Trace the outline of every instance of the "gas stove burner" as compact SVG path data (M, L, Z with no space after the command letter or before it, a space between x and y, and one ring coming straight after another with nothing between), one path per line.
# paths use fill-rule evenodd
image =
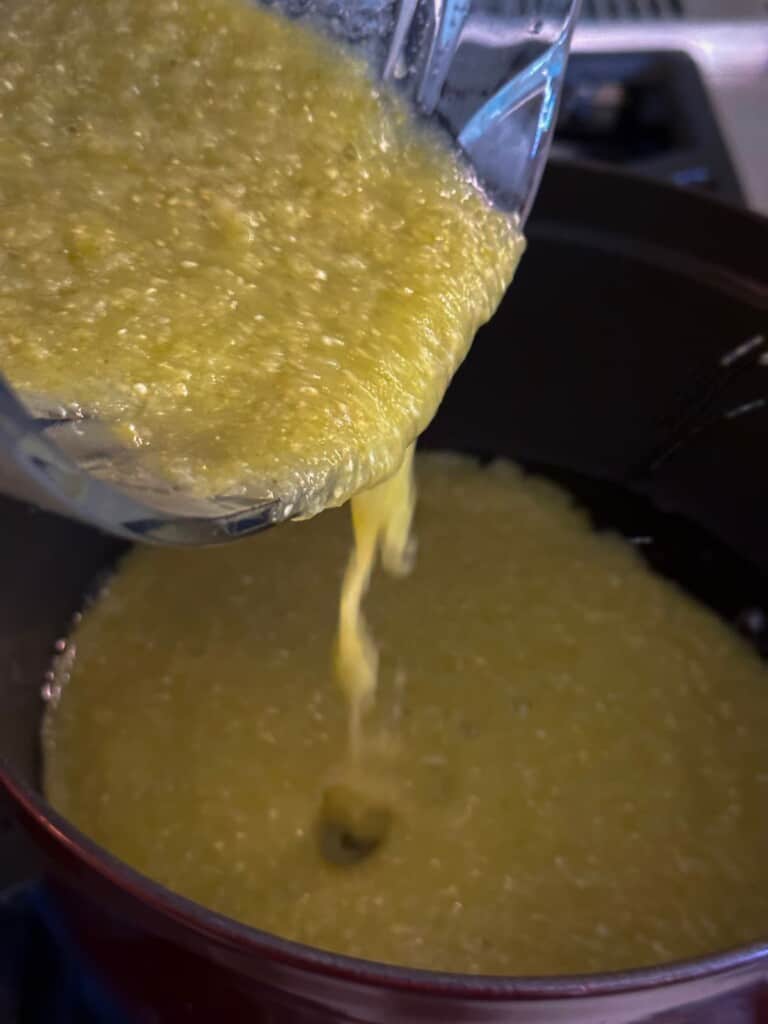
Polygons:
M765 112L768 107L768 0L582 0L582 14L575 32L569 74L577 95L577 117L568 124L569 110L565 107L563 129L567 146L577 146L574 155L615 163L647 176L705 190L732 201L739 201L768 214L768 149L766 145ZM595 129L613 115L623 126L636 125L645 144L653 140L656 150L647 160L636 153L611 161L599 150L606 140L594 139ZM606 63L600 71L598 57L648 59L644 70L627 65L618 77L615 68ZM675 133L660 151L658 132ZM520 0L530 14L537 0ZM584 127L584 109L591 108ZM595 80L604 77L604 88Z
M744 203L744 193L698 69L687 53L660 51L612 53L574 53L568 68L553 152L561 156L611 164L642 175L680 185L705 190L736 203Z
M129 1024L129 1018L117 1001L96 976L80 959L44 885L39 882L14 886L0 893L0 946L4 954L0 959L0 1023L35 1024Z

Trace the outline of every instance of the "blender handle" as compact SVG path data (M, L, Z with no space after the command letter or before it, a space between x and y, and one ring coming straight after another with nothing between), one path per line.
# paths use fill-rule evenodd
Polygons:
M546 12L548 7L560 8L548 17L555 29L550 40L541 39L546 18L526 15L522 3L516 18L513 11L498 19L479 13L471 0L400 0L382 73L383 80L411 91L413 105L421 116L443 120L494 205L514 215L523 225L532 207L550 147L574 27L582 0L562 0L558 3L538 4L538 10ZM461 43L479 39L489 48L504 48L515 71L488 99L482 99L467 117L452 110L450 102L440 99L448 80L449 90L460 95L461 87L453 87L448 78Z
M459 146L469 158L477 174L497 204L516 213L521 224L525 223L532 207L550 150L574 26L581 0L576 0L571 6L557 38L547 49L511 79L475 113L462 129L458 137Z

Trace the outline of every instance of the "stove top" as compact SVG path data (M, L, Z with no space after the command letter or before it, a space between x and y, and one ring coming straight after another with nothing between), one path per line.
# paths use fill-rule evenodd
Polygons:
M688 54L679 51L649 50L638 52L581 52L573 54L568 69L553 148L553 154L603 163L677 185L708 191L732 202L744 204L744 191L698 67Z
M768 126L765 113L768 108L768 0L583 0L583 14L574 35L574 53L589 55L649 54L682 55L695 70L709 110L740 184L745 204L768 215ZM519 0L531 8L539 0ZM663 178L665 168L657 168Z

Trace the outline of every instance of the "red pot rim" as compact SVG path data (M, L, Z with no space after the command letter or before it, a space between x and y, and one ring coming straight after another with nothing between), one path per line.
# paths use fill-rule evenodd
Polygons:
M138 872L85 836L49 805L36 791L16 778L0 760L0 781L11 797L55 843L65 848L77 861L135 899L197 933L246 954L250 952L284 964L350 981L394 990L486 1000L575 998L627 993L679 984L747 968L768 957L768 938L701 957L654 966L607 973L516 977L450 973L400 967L329 952L279 937L227 917L178 894Z

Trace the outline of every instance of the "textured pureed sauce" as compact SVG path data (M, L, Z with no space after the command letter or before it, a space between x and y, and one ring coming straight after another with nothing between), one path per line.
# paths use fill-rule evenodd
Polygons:
M441 139L414 129L404 105L374 83L361 63L311 30L241 0L5 0L0 31L0 323L0 369L23 394L103 420L141 457L141 467L198 496L233 494L281 500L283 514L313 514L392 474L415 437L428 423L477 328L494 311L522 251L522 240L509 219L491 209ZM124 462L101 463L98 472L120 476Z
M442 140L415 126L402 103L373 84L364 66L308 29L239 0L47 0L37 5L11 0L0 36L0 192L3 201L0 366L12 383L36 405L62 401L72 414L101 418L124 443L141 451L141 467L196 495L246 494L280 501L280 515L310 515L352 497L356 541L341 599L337 661L339 678L350 699L351 747L359 746L361 719L376 686L376 653L361 614L361 600L379 550L386 569L405 571L412 504L411 451L478 327L494 310L522 252L523 240L510 219L492 210ZM100 460L99 471L135 482L136 464L124 458Z
M432 456L419 459L418 566L406 581L377 577L368 600L371 623L381 644L381 683L356 772L394 811L389 836L369 858L347 868L330 864L320 855L316 821L327 787L345 781L346 703L329 679L328 647L350 527L337 510L240 545L205 551L135 550L76 628L69 680L46 722L46 784L55 807L124 860L178 891L246 922L317 946L413 966L515 974L621 968L706 952L759 936L768 920L768 690L765 667L737 635L671 584L651 574L628 544L596 532L560 491L501 464L485 470L458 458Z

